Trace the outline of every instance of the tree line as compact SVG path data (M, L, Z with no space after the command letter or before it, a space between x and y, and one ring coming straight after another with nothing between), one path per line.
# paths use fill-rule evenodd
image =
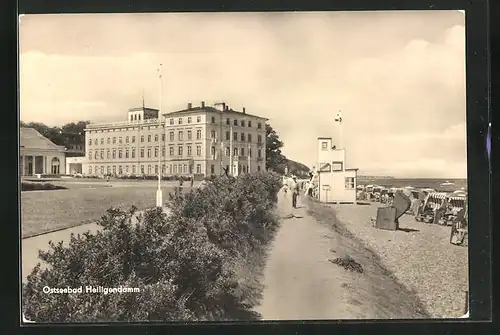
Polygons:
M44 123L34 122L26 122L20 121L20 127L32 128L38 131L42 135L50 140L57 145L67 145L68 137L72 137L73 144L84 144L84 130L86 126L91 122L87 121L79 121L76 123L68 123L62 126L63 127L45 125Z

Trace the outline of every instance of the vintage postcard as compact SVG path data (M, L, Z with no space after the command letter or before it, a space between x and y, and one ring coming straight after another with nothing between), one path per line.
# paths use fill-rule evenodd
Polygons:
M466 139L465 14L460 11L369 11L365 12L292 12L22 15L19 22L20 131L19 177L21 181L22 281L22 317L24 322L41 323L180 321L391 319L459 318L468 312L468 203Z

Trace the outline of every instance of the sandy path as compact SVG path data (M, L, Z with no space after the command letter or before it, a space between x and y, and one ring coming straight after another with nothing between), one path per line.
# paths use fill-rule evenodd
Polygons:
M69 242L72 234L82 234L88 232L94 233L101 229L95 222L53 232L28 238L22 239L21 272L22 281L24 282L37 263L42 263L38 257L39 250L48 250L50 241L57 243L61 241L65 243ZM168 213L168 209L164 208L164 212ZM142 212L143 211L139 211L138 214Z
M352 276L342 269L327 261L333 257L330 249L336 246L331 236L332 232L327 226L319 224L316 220L307 214L306 206L302 205L299 198L298 209L293 210L294 215L302 218L283 219L282 226L275 239L264 272L264 288L262 304L255 309L261 314L263 320L334 319L359 318L363 314L359 307L350 301L350 293L343 279L347 276ZM291 210L291 201L289 193L285 199L284 193L280 193L278 205L281 216L286 216Z
M22 239L22 256L21 260L22 270L22 281L24 282L27 276L38 263L41 262L38 257L39 250L48 250L49 246L49 241L56 243L60 241L69 242L72 233L77 234L82 234L88 231L92 232L96 232L98 228L98 224L91 223L55 232L24 239Z

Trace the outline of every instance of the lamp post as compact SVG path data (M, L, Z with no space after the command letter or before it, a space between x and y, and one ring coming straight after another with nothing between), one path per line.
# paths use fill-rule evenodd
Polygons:
M249 143L248 148L248 172L250 175L251 171L251 146Z
M234 175L233 172L234 172L233 169L233 129L231 125L230 128L230 149L229 166L229 173L232 177Z
M220 164L219 171L219 175L222 175L223 167L223 155L224 151L223 144L223 129L222 125L223 119L223 111L221 111L220 114L220 118L219 123L220 127L219 132L220 143L219 154L219 166Z
M159 100L158 123L158 128L160 132L159 144L158 151L158 188L156 194L156 207L162 208L163 203L162 199L161 180L161 133L162 135L161 128L161 121L162 99L162 64L160 64L160 66L158 70L159 74Z

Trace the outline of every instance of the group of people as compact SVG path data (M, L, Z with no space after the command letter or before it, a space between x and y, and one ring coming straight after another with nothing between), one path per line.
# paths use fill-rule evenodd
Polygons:
M194 176L190 176L189 180L190 184L190 187L193 187L194 183ZM179 181L179 187L182 188L183 186L184 180L181 178Z
M299 194L300 190L300 184L297 180L296 176L291 177L293 178L286 178L286 180L284 184L284 192L287 193L290 191L292 195L292 206L293 208L297 208L297 198Z

